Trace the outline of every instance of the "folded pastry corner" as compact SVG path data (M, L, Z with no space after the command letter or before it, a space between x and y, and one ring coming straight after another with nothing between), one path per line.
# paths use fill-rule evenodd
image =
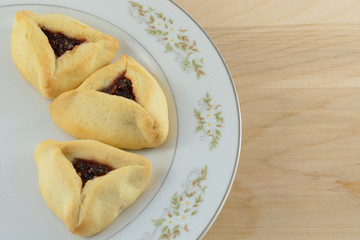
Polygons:
M133 149L150 148L158 147L166 140L169 129L168 109L167 102L165 95L159 84L149 72L135 60L127 55L123 55L118 61L97 71L88 78L76 89L62 94L53 101L49 106L50 113L56 124L66 132L76 138L83 139L94 139L119 148Z
M111 63L115 56L119 47L119 43L117 39L102 33L68 16L60 14L37 14L26 9L15 14L14 23L11 38L11 50L14 62L24 78L36 87L45 98L53 99L62 93L78 87L87 77L100 68Z
M52 140L48 140L39 144L35 149L34 156L39 172L39 188L48 206L65 224L71 233L81 236L91 236L105 229L121 212L135 201L148 185L152 171L151 163L145 157L132 153L127 152L107 145L94 140L78 140L63 142L59 142Z

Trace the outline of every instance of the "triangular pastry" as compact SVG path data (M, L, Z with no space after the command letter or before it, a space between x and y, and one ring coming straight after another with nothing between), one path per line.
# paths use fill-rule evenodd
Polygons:
M49 208L64 222L69 230L76 235L85 236L91 236L101 231L109 225L121 212L135 201L148 185L152 171L151 163L145 157L124 151L93 140L79 140L63 142L57 142L53 140L48 140L39 144L35 150L34 156L39 172L39 183L40 191L44 198Z
M115 57L120 44L116 38L106 35L68 16L60 14L37 14L27 10L16 12L15 16L11 39L11 50L14 62L24 78L36 87L45 98L52 99L62 93L73 89L79 86L87 77L100 68L110 63Z
M132 58L124 54L120 60L99 70L90 76L79 88L62 94L51 103L49 107L51 115L56 124L66 132L76 138L83 139L94 139L119 148L134 149L158 147L167 139L169 124L167 103L165 95L157 82L148 71Z

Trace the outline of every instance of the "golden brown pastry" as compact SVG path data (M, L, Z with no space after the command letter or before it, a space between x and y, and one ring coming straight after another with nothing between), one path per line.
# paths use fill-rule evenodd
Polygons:
M35 150L34 156L39 172L39 183L40 191L44 198L49 208L64 222L69 230L76 235L85 236L91 236L101 231L109 225L121 212L135 201L147 186L151 176L152 169L151 164L145 157L124 151L93 140L80 140L64 142L57 142L53 140L48 140L39 144Z
M66 132L77 138L84 139L94 139L119 148L135 149L156 147L161 145L167 138L169 125L167 103L165 95L157 82L147 70L129 56L123 55L120 60L99 70L93 74L77 89L62 94L51 103L49 107L51 115L56 124Z
M16 13L11 38L11 49L14 62L24 78L36 87L45 98L52 99L62 93L78 87L87 77L100 68L111 63L115 56L119 47L119 43L117 39L102 33L70 17L60 14L38 14L25 10Z

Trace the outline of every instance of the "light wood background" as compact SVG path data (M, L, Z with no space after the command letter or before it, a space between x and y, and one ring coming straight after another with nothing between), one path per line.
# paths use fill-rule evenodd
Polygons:
M225 58L235 81L241 107L243 126L243 142L238 172L231 193L220 215L204 239L209 240L245 239L258 240L360 240L360 0L173 0L191 14L212 38Z

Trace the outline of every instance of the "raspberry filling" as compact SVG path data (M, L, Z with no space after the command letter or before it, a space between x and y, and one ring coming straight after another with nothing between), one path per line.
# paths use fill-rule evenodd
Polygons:
M85 40L80 40L72 38L70 38L61 33L57 32L53 32L46 29L42 28L42 30L47 37L52 48L57 57L59 57L63 55L66 51L71 50L76 46L81 44L85 42Z
M112 95L115 95L124 97L135 101L135 95L133 94L133 90L131 80L128 79L122 75L121 75L115 79L111 84L110 86L99 91Z
M75 163L74 161L73 165L77 173L80 177L82 179L83 187L87 181L92 179L95 177L106 175L106 174L114 169L110 167L103 164L101 164L94 160L88 160L79 158L75 158Z

